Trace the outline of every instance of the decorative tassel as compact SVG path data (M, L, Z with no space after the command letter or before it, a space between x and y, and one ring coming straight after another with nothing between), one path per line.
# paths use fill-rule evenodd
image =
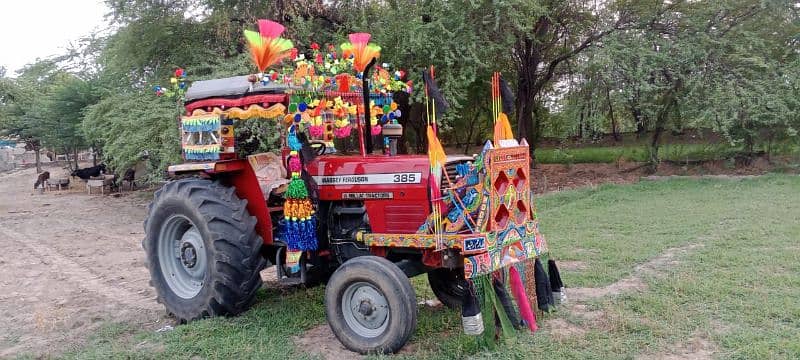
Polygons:
M360 73L364 71L368 63L374 58L378 58L380 55L381 47L375 44L369 43L371 36L369 33L354 33L349 35L350 42L342 44L341 47L343 53L342 55L346 58L353 58L353 68Z
M220 146L215 144L210 145L190 145L184 146L183 152L185 159L190 160L218 160L219 156Z
M520 311L520 315L525 325L533 332L538 330L535 314L532 309L521 278L516 266L511 266L509 271L510 285L511 289Z
M287 191L286 196L291 199L299 199L308 198L308 191L303 180L298 177L293 177L289 184Z
M540 260L537 258L534 265L534 273L536 284L536 295L539 309L543 311L550 311L554 304L552 291L549 279Z
M182 118L181 122L183 130L187 132L200 132L215 131L219 129L221 121L219 115L201 115L199 116L186 116Z
M464 290L464 294L462 298L462 326L466 335L481 335L484 331L484 327L481 310L479 306L479 302L476 294L476 290L472 281L466 281L467 286Z
M524 263L523 269L524 279L523 277L526 292L530 297L531 302L530 303L534 314L537 310L538 303L537 290L537 285L535 279L535 259L527 259Z
M551 259L548 262L548 268L549 280L551 288L553 292L553 298L556 303L564 303L567 301L565 288L560 276L560 274L555 261Z
M296 136L292 136L290 135L287 140L289 148L293 151L298 151L302 149L302 145ZM291 126L294 127L294 126L295 125Z
M290 50L293 46L292 41L279 37L285 29L281 24L269 20L259 19L259 32L248 30L244 30L245 39L247 40L252 60L262 74L269 66L278 62L291 54Z
M318 244L316 233L317 227L314 207L309 198L309 193L305 183L301 178L302 166L298 152L302 148L302 144L297 137L297 125L292 125L289 129L287 141L291 150L288 163L292 176L286 194L287 199L284 205L284 227L283 232L287 245L290 250L312 251L317 250Z
M503 280L501 280L505 272L501 269L496 272L501 278L493 277L493 284L496 295L500 305L502 306L502 310L506 315L509 322L514 329L518 329L521 323L518 317L512 301L507 291ZM500 322L500 317L498 317L498 322ZM498 313L501 309L497 309Z

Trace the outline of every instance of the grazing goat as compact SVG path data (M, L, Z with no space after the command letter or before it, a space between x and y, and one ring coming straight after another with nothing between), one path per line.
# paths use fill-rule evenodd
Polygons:
M84 180L88 180L92 177L97 177L102 173L106 173L106 168L105 164L101 164L96 166L87 168L74 170L71 174L72 177L78 177Z
M123 185L126 181L129 185L131 190L135 190L136 185L135 180L135 169L133 168L128 168L125 172L124 176L123 177Z
M47 171L45 171L38 175L38 176L37 180L34 185L34 190L38 188L40 185L44 188L47 181L48 181L50 177L50 173Z

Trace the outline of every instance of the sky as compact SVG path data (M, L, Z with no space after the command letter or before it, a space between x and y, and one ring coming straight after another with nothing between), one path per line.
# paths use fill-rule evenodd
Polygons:
M0 0L0 66L4 66L7 70L7 74L13 76L15 71L22 68L26 64L34 62L38 58L43 58L64 53L69 44L95 30L101 30L107 27L104 17L108 10L102 0Z

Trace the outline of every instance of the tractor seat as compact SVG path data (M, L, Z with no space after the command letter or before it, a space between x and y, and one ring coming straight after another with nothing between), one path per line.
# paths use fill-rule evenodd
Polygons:
M280 156L270 152L251 155L247 157L248 161L253 169L260 187L265 198L269 198L269 196L273 191L282 187L282 185L288 184L287 173Z

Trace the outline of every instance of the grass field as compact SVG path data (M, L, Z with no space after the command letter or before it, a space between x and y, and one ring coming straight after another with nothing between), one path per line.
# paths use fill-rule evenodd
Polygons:
M524 358L555 359L579 358L610 359L689 354L735 359L800 358L800 176L774 175L744 180L674 180L619 186L610 185L543 196L538 201L541 226L554 256L559 260L583 262L582 270L562 271L567 287L602 288L628 276L642 280L642 287L582 302L582 312L573 311L576 304L540 319L541 331L498 345L498 349L482 349L477 341L460 333L460 315L442 308L421 307L417 332L408 346L414 351L397 358L462 359L466 357L501 359ZM210 319L182 326L165 333L142 332L122 324L110 324L82 347L68 350L66 358L250 358L269 359L314 358L292 344L291 338L325 322L321 288L306 290L263 290L254 309L239 317ZM674 248L684 248L674 259L657 265L655 271L635 272L636 266L658 257ZM419 298L432 298L423 278L416 278ZM557 331L565 325L573 331Z
M536 161L545 164L609 163L613 163L621 159L634 162L648 162L648 151L647 146L630 144L612 147L604 146L595 146L564 148L542 148L536 150ZM677 162L688 161L703 161L727 159L742 151L741 147L733 147L726 143L712 143L710 144L665 144L660 147L659 152L660 159ZM771 155L786 156L800 158L800 149L797 145L785 144L771 148Z

